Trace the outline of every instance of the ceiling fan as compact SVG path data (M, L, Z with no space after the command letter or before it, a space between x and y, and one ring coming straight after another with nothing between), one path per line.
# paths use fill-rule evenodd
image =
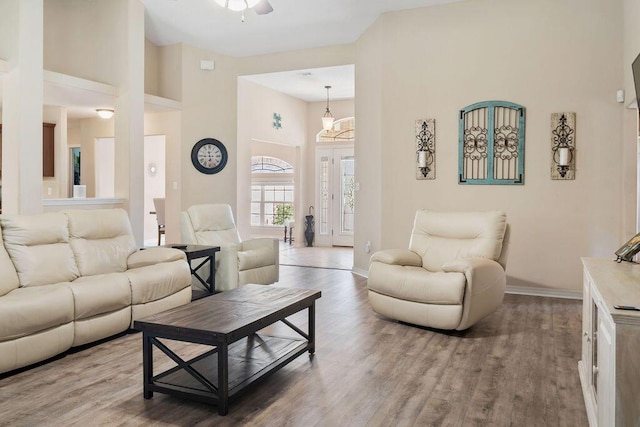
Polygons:
M225 8L227 8L233 11L239 11L244 12L244 10L253 8L258 15L265 15L269 13L273 12L273 8L268 0L215 0L217 4Z

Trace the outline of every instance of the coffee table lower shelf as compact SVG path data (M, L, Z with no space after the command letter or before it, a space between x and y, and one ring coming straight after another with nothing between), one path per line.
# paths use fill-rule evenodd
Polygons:
M235 397L251 384L276 371L312 348L306 339L273 336L255 333L232 344L228 348L228 381L227 400ZM157 375L153 376L150 384L145 384L145 392L148 398L152 396L152 392L159 392L213 404L220 406L218 388L219 380L218 347L209 351ZM172 351L172 356L167 353L168 348L161 343L159 348L173 359L180 363L173 357L180 358ZM152 338L152 345L158 346L158 339Z

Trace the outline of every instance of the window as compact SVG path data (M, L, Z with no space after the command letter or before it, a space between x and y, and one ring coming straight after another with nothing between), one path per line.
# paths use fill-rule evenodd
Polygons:
M459 124L459 184L524 184L524 146L525 108L519 105L502 101L489 101L471 105L460 111Z
M278 158L262 156L253 156L252 161L251 215L251 226L279 226L284 225L285 220L294 218L294 208L293 204L294 198L293 166Z

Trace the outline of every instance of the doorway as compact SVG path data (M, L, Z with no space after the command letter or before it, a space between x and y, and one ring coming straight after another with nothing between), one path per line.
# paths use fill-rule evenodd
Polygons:
M318 147L316 151L317 190L316 192L318 199L315 203L318 207L316 224L317 242L319 246L336 246L353 247L354 237L354 220L355 166L354 149L353 144L336 147Z
M165 135L152 135L144 137L144 163L145 167L144 180L144 234L145 246L153 246L158 244L158 223L154 198L165 199L165 149L166 139ZM164 235L161 235L161 243L164 243Z
M165 151L166 139L165 135L152 135L144 137L144 213L144 240L145 246L157 245L158 239L158 225L153 198L165 198ZM115 198L115 138L96 138L95 149L95 198ZM76 163L74 158L72 166L76 164L79 171L79 151ZM76 153L72 152L72 156Z

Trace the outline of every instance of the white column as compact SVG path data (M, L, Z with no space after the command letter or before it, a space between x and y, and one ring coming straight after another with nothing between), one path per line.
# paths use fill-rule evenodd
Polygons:
M42 212L42 135L43 73L43 0L4 0L12 2L11 11L16 14L14 22L11 57L6 58L9 64L9 71L3 80L2 120L3 126L2 135L3 139L2 150L2 213L14 213L29 214Z
M140 247L143 243L144 229L144 39L144 7L138 0L127 0L128 11L126 44L127 54L127 64L123 74L124 77L120 87L120 95L116 103L115 122L115 196L128 200L127 206L133 232L136 242Z

